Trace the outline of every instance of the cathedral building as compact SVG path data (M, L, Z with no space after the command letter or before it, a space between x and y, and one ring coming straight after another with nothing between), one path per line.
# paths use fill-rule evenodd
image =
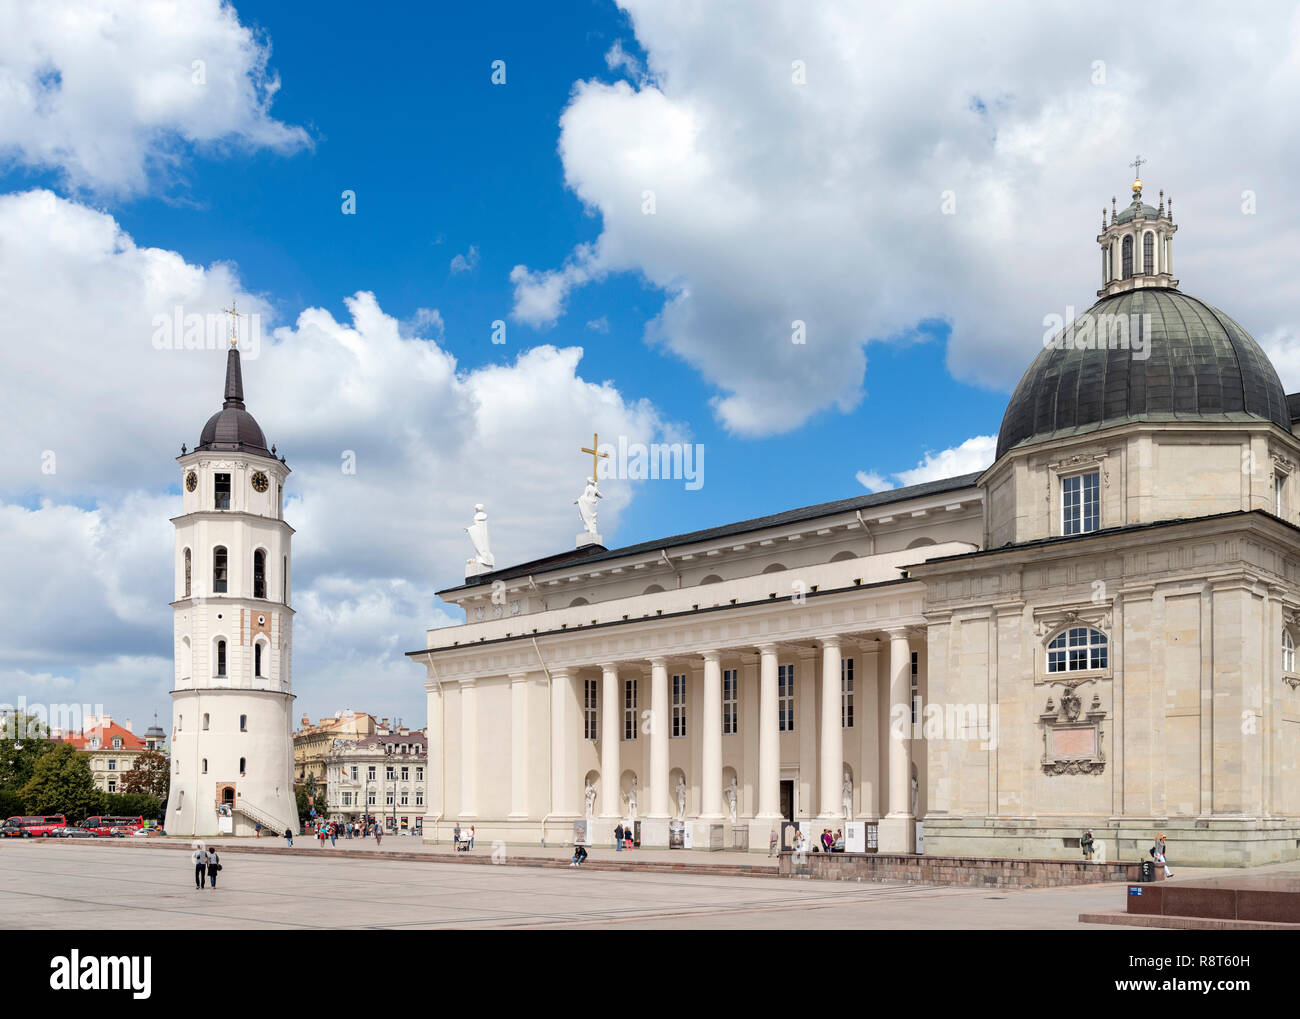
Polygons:
M1253 865L1300 856L1300 677L1294 648L1300 632L1299 394L1287 395L1264 351L1233 318L1180 290L1173 273L1173 203L1146 204L1136 180L1129 206L1102 214L1100 289L1093 307L1048 337L1011 397L988 470L611 549L596 544L504 569L482 555L443 599L465 610L465 624L429 630L424 648L408 654L426 668L430 776L423 834L444 840L453 822L475 825L480 840L571 839L575 821L589 816L598 841L622 819L640 821L643 844L665 844L672 820L727 832L728 843L765 851L772 826L787 818L835 828L850 820L871 822L881 851L1077 859L1079 834L1089 827L1112 858L1141 856L1158 830L1185 864Z
M292 627L290 553L292 529L284 519L284 487L290 468L266 444L263 432L244 404L240 355L233 338L227 356L224 405L204 425L197 448L180 455L182 514L175 518L174 680L171 784L164 827L174 834L252 834L259 823L278 832L297 825L293 770L291 661Z

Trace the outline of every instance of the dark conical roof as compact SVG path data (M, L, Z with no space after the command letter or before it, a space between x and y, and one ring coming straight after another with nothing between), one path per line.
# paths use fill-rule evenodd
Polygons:
M272 456L266 446L264 434L254 418L244 407L241 363L238 349L232 345L228 351L225 386L225 399L222 410L212 416L204 426L197 449L204 450L241 450Z
M1143 288L1112 295L1097 302L1085 315L1150 316L1144 360L1133 351L1101 341L1088 350L1054 341L1037 356L1015 390L1003 418L996 450L997 458L1019 444L1080 433L1135 420L1166 421L1199 420L1228 421L1264 420L1290 431L1291 418L1284 389L1267 355L1241 326L1218 309L1174 289Z

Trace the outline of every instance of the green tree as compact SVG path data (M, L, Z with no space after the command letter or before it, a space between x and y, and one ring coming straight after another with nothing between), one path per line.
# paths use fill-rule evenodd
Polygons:
M79 820L94 813L102 812L104 796L95 786L88 759L77 751L71 743L58 743L37 761L30 778L22 788L21 793L27 812L33 814L51 814L60 813Z
M168 796L170 770L167 758L157 751L144 751L135 758L134 767L125 773L120 788L123 793L144 794L164 802Z
M0 789L16 792L24 786L31 777L37 761L52 749L55 744L50 741L48 727L34 716L13 714L5 718L5 723L0 732Z
M117 816L140 816L152 824L161 813L161 803L159 799L149 794L125 792L127 793L106 794L104 813Z

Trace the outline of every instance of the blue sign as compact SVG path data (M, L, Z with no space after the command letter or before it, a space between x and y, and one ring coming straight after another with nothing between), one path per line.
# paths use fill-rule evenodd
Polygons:
M1130 896L1141 896L1143 893L1143 889L1138 886L1129 886L1128 892Z

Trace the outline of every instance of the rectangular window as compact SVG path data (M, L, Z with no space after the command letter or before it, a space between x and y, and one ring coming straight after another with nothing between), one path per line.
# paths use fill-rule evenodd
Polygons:
M723 734L736 734L738 730L738 669L723 670Z
M400 796L400 805L405 806L409 805L409 799L408 801L409 793L403 789Z
M1093 532L1099 529L1099 472L1061 478L1062 514L1062 533L1066 536Z
M227 549L223 546L217 546L213 552L213 594L227 593L228 570L228 556Z
M409 767L403 766L401 769L401 781L409 781Z
M220 510L230 510L231 484L231 475L227 473L216 473L214 477L214 508Z
M392 766L386 766L386 780L390 781L394 780L395 776L394 767Z
M416 767L416 782L423 781L423 767Z
M108 793L116 793L116 784L115 780L109 780L107 784L108 784Z
M778 665L778 708L779 732L794 732L795 721L794 708L794 665Z
M913 650L910 657L910 687L912 708L911 713L911 719L913 726L917 723L920 711L919 696L919 653Z
M350 776L352 781L357 781L358 777L358 766L351 766L350 771Z
M391 789L386 792L386 806L394 806L394 795Z
M1280 517L1283 516L1283 498L1285 477L1281 474L1276 474L1274 482L1275 508L1275 515Z
M367 804L371 806L376 805L376 792L373 790L369 790L367 797Z
M687 677L684 673L671 676L671 738L686 737L686 713Z
M842 728L853 728L854 720L854 662L852 658L841 658L841 706Z
M117 760L111 759L107 762L108 766L108 770L116 770Z
M415 795L416 797L416 806L424 806L424 799L422 790L417 790Z
M368 767L367 779L370 781L376 780L376 766L372 765Z
M638 738L639 729L637 711L637 679L627 679L624 684L624 740L634 740Z
M597 681L592 679L584 680L584 738L589 741L598 740L599 730Z

